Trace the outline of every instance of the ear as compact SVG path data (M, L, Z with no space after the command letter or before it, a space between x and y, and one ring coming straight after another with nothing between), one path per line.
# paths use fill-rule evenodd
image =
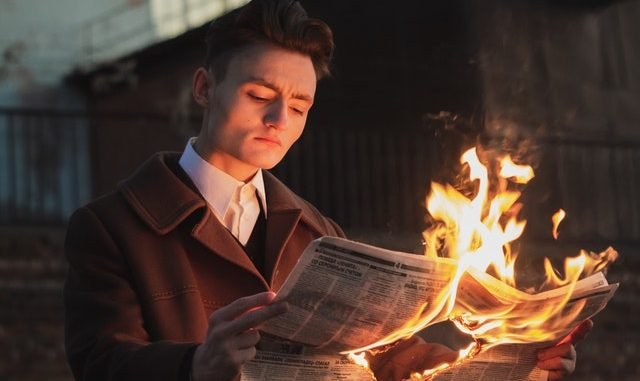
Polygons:
M207 108L209 104L210 91L213 85L213 81L208 74L207 70L203 67L199 67L195 72L193 77L192 90L192 94L194 99L197 104L204 108Z

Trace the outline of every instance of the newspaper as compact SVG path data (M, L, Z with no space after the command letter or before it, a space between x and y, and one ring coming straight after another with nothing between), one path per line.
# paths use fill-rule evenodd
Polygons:
M603 309L618 288L618 284L609 284L602 273L596 273L577 282L572 290L567 286L536 294L528 294L507 285L495 278L485 273L478 272L471 269L463 277L458 288L454 315L460 314L470 311L474 314L488 314L508 308L509 312L507 322L525 319L542 310L548 310L551 316L545 323L546 341L555 341L562 338L583 321L595 315ZM517 330L511 328L510 333L514 334L513 339L517 341ZM524 332L527 327L521 328Z
M469 380L480 381L493 381L497 380L506 381L547 381L549 372L536 367L537 357L537 350L546 345L534 344L507 344L494 347L486 351L481 353L471 360L436 374L432 379L434 381L465 381Z
M266 333L282 338L315 347L323 347L330 351L339 352L360 348L378 341L405 325L411 319L433 315L430 320L441 321L447 317L436 315L442 311L442 306L436 303L443 292L447 292L456 266L454 261L446 259L428 260L421 256L385 250L367 245L333 237L324 237L311 242L278 293L277 300L286 300L289 306L287 313L269 321L262 329Z
M398 329L418 320L432 324L448 319L444 312L447 299L442 297L450 292L452 276L456 273L456 261L444 258L433 258L387 250L368 245L334 237L324 237L312 242L306 249L278 293L277 300L286 300L289 306L288 312L266 323L262 329L265 334L321 350L325 354L262 352L243 371L243 380L284 380L290 378L258 375L272 370L276 373L289 374L306 369L305 377L307 381L325 380L366 379L368 373L357 367L350 367L338 353L365 347L379 341ZM463 275L457 291L455 312L488 312L509 309L509 316L515 319L528 316L534 311L567 303L555 314L562 323L551 332L547 340L559 340L581 322L602 310L617 288L617 284L609 285L604 276L598 273L581 280L572 289L567 286L533 295L517 290L486 274L470 270ZM437 380L477 379L534 380L546 380L547 373L535 367L535 353L541 343L530 343L515 347L505 345L492 348L460 366L453 367L437 375ZM354 375L345 378L338 375L346 372Z
M337 381L341 380L358 381L370 381L374 379L371 372L355 364L345 356L308 347L295 343L272 340L262 340L259 344L256 357L243 366L241 374L241 381L295 381L299 380L320 381Z

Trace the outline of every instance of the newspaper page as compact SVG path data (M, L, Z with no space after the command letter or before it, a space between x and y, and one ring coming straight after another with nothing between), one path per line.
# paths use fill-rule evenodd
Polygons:
M244 365L241 371L241 381L295 381L299 380L314 381L371 381L375 379L369 371L355 364L343 355L328 353L294 343L273 341L262 341L258 346L256 357Z
M296 266L278 293L277 299L288 301L289 312L268 322L262 329L266 333L293 341L338 352L356 349L369 345L387 336L406 324L410 320L419 318L434 322L444 320L445 316L437 316L442 311L443 293L447 293L451 278L455 271L455 262L445 259L433 260L422 256L390 251L334 237L323 237L311 243L305 250Z
M432 377L432 381L466 381L470 380L479 381L493 381L497 380L506 381L546 381L548 377L548 372L536 367L538 349L548 345L538 343L536 344L509 344L497 346L479 354L471 360L438 373Z
M458 291L457 306L458 312L466 310L481 314L509 309L508 320L526 317L543 310L555 312L546 323L549 334L547 343L504 344L494 347L459 365L449 368L433 377L437 381L452 381L472 379L482 381L486 380L541 381L547 380L547 372L536 367L536 354L538 349L549 346L564 337L581 322L593 316L603 309L618 288L618 284L609 285L603 273L597 273L581 280L572 288L567 286L532 295L517 290L486 274L471 272L463 277Z
M550 335L547 340L557 340L562 338L583 321L595 315L605 307L618 288L618 284L609 285L603 274L597 273L577 282L575 287L566 286L536 294L527 294L512 287L485 273L470 271L463 276L458 289L456 304L456 314L467 313L485 315L508 310L509 319L522 319L545 310L549 312L549 318L546 324Z

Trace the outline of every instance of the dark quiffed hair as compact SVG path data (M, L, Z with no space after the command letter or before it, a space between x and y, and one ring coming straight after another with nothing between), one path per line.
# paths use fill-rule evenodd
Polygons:
M250 44L262 42L269 42L286 49L308 55L311 59L318 79L330 74L329 65L334 49L333 34L327 24L320 20L308 17L307 13L298 1L290 0L253 0L247 4L222 16L211 23L206 38L207 50L205 65L212 70L215 77L220 80L224 77L229 62L234 52Z

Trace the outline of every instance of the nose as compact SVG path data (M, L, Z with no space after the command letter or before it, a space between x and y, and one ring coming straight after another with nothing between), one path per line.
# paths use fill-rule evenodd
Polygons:
M287 106L285 101L281 100L274 101L270 104L264 117L264 123L269 127L279 129L285 129L288 125L288 111Z

